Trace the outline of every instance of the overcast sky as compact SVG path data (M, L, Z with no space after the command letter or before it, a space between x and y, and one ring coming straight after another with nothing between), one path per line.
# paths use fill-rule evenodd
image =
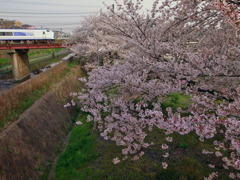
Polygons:
M79 26L79 22L81 21L83 17L94 13L99 13L101 8L103 10L107 8L103 5L103 1L108 5L114 4L114 0L0 0L0 18L15 20L19 20L21 23L33 25L39 28L49 28L55 30L61 30L65 32L71 32L75 28ZM152 4L153 0L144 0L144 8L150 8ZM124 0L119 0L117 1L121 2Z

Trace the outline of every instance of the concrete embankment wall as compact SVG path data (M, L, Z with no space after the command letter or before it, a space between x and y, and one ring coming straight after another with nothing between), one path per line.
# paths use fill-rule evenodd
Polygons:
M0 180L20 180L24 179L29 180L38 180L45 173L45 169L49 169L55 159L61 150L64 143L69 132L69 128L72 122L70 117L77 113L73 108L67 109L62 106L69 100L69 93L72 92L78 91L82 84L77 78L85 76L84 72L81 69L81 67L75 67L70 74L37 101L28 109L22 114L18 120L12 123L0 133ZM51 69L39 75L44 76L49 76ZM30 81L24 83L31 83L34 78Z

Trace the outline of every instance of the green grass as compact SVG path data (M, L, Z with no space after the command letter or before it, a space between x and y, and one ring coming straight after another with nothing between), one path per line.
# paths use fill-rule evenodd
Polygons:
M51 49L30 49L29 53L28 54L29 58L32 58L41 56L45 55L50 54L53 52L58 52L64 49L60 48L53 48Z
M7 58L3 58L5 59L0 59L0 66L3 66L9 64L11 62L9 57L9 59Z
M76 60L75 60L68 64L68 67L71 68L75 67L75 66L80 64L80 61Z
M177 108L179 107L183 109L184 110L186 110L191 103L190 98L190 97L185 94L181 93L172 93L174 94L167 95L165 98L164 102L162 103L162 107L164 110L168 107L172 107L174 113L175 111L176 113Z
M39 60L35 62L31 62L30 65L30 71L33 71L35 69L39 69L50 65L51 64L55 63L60 62L62 58L66 56L65 54L63 55L61 55L54 58L51 57L47 58L42 59L44 60Z
M161 149L161 144L166 142L164 133L159 130L155 130L149 134L148 140L153 140L154 138L155 145L143 150L146 154L137 161L133 161L129 159L122 161L115 166L112 162L113 158L122 156L120 148L110 141L105 141L99 138L98 134L91 134L92 123L85 123L86 115L81 115L80 119L84 124L76 127L73 131L67 149L60 157L55 169L56 174L55 175L54 180L66 180L64 179L73 180L140 180L149 179L170 180L168 179L177 180L182 179L197 180L201 180L213 171L218 171L220 175L218 179L224 180L228 178L228 172L219 166L218 168L213 170L208 167L208 164L216 162L221 164L221 158L217 158L214 156L204 156L201 152L202 148L207 148L211 147L211 140L204 143L199 142L198 137L194 134L179 136L177 133L172 135L174 140L172 143L168 143L170 156L164 159L162 156L166 151ZM161 163L164 161L168 162L169 166L167 169L162 169Z
M214 139L205 140L205 143L199 141L199 137L193 132L187 135L180 135L176 133L169 135L169 136L173 137L173 142L168 142L164 139L167 137L163 131L156 128L154 128L152 132L147 132L148 134L145 142L154 142L155 144L143 150L145 154L140 159L136 161L131 160L130 158L115 165L113 164L112 159L116 157L122 158L121 149L123 147L117 146L114 142L103 140L97 133L91 134L93 124L85 122L87 114L81 112L77 121L83 121L83 125L76 126L73 131L68 145L65 152L60 157L55 169L55 175L54 180L138 180L180 180L201 180L203 179L213 172L219 172L218 180L224 180L228 179L229 171L224 169L222 166L223 163L221 159L223 157L217 157L214 155L202 155L202 149L206 149L210 151L214 149L212 142L216 139L220 140L224 137L218 134ZM174 109L180 106L185 109L188 103L189 105L189 97L183 94L174 93L174 94L167 97L165 102L163 103L166 108L169 104ZM161 148L163 143L167 143L169 147L168 151ZM162 162L168 162L168 168L163 170ZM162 156L165 152L169 152L170 155L167 159ZM207 164L216 164L216 169L211 169ZM230 152L224 150L225 155L229 155ZM233 170L232 170L232 172L238 172Z
M58 52L63 50L63 48L54 48L52 49L30 49L29 54L28 52L29 59L42 56L51 54L53 52ZM9 64L11 63L11 59L9 58L3 58L5 59L0 59L0 66L4 66Z
M93 123L86 123L85 121L87 114L82 114L80 118L80 120L84 122L84 124L80 126L77 126L72 132L70 140L69 138L68 146L65 153L61 155L57 165L56 168L56 175L58 180L63 179L72 179L75 177L84 177L83 173L79 173L79 169L85 168L88 163L96 159L99 155L97 151L97 147L95 145L97 140L97 136L95 135L91 135L90 132L91 127L92 129ZM88 174L91 173L91 167L90 169L86 168L86 172L84 173Z

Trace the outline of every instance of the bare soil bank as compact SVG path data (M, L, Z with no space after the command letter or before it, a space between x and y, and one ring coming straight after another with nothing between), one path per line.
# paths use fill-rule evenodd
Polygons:
M0 133L0 180L38 180L43 174L47 174L46 170L49 171L54 160L62 149L65 140L69 132L69 128L72 123L70 117L76 113L74 109L66 109L62 106L69 100L69 93L72 92L78 91L82 84L76 79L85 75L80 66L73 69L71 74L54 87L40 99L37 101L28 109L22 114L18 120L12 123ZM49 76L48 72L45 76Z
M0 50L0 59L6 59L4 58L9 59L10 59L10 57L7 53L6 50Z

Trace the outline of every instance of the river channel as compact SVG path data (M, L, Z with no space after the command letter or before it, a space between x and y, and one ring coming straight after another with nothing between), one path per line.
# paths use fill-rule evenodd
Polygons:
M35 61L30 62L30 69L31 73L30 74L30 78L35 76L44 71L54 66L60 62L60 61L65 59L65 58L69 52L65 51L67 52L60 53L53 58L51 57L47 57L43 58L39 57L39 59ZM9 89L10 89L16 85L20 83L19 82L15 82L13 78L13 74L11 70L10 70L3 73L0 73L0 93Z

